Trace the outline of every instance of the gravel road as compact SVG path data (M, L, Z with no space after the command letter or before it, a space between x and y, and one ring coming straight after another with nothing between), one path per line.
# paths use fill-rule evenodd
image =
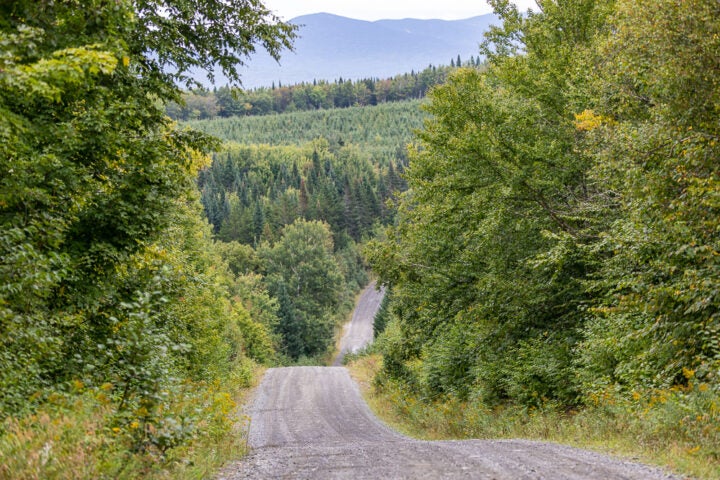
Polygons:
M376 285L373 281L361 294L359 298L351 320L344 328L344 333L340 343L339 352L334 361L334 366L340 366L346 353L356 353L367 345L372 342L374 336L373 325L374 317L379 308L385 293L384 287L376 291Z
M503 441L472 440L456 441L419 441L401 435L382 424L371 412L362 398L357 385L344 367L292 367L268 370L256 393L250 412L251 418L249 441L252 451L250 455L224 469L218 480L265 479L446 479L462 478L506 480L515 479L673 479L677 478L657 469L561 445L519 440Z

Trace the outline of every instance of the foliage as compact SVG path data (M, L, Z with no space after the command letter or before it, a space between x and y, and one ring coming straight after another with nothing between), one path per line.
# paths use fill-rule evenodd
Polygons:
M166 84L168 79L183 81L187 84L194 84L190 76L192 69L199 69L207 72L212 81L214 70L219 67L230 81L239 84L241 79L236 67L243 65L246 60L260 46L278 61L282 50L291 48L298 27L280 21L260 0L231 0L133 0L135 27L126 38L131 56L142 57L141 72L144 77L160 77ZM167 85L174 91L175 85Z
M567 374L568 351L577 340L583 313L578 308L585 298L581 282L589 266L575 246L593 226L592 216L582 210L593 192L585 180L589 159L574 149L576 132L566 115L575 110L575 91L568 92L565 84L575 76L574 58L594 36L595 30L568 30L568 34L546 40L542 20L569 24L577 19L560 8L549 7L544 14L532 15L524 23L527 52L523 57L495 57L485 73L463 68L452 75L447 84L434 90L427 110L433 115L419 135L422 149L413 152L407 175L410 189L401 199L397 226L387 233L387 241L371 244L369 260L384 282L393 286L395 311L402 334L404 363L417 358L427 365L416 374L429 395L451 391L463 397L476 390L488 401L541 401L545 396L573 403L577 392ZM553 346L566 353L557 356L558 365L550 370L544 365ZM543 51L533 51L531 46L543 39ZM545 54L555 46L558 55ZM593 8L582 14L595 15Z
M213 224L220 240L254 246L264 240L273 241L283 227L298 218L323 221L330 224L337 247L342 248L351 241L358 241L369 234L373 225L379 221L390 222L391 213L384 204L403 185L397 174L403 167L390 165L386 168L373 166L359 149L347 146L336 152L329 151L327 143L319 140L303 147L280 147L227 145L223 152L216 155L211 167L201 172L198 180L207 217Z
M22 425L52 403L52 399L87 388L104 394L99 421L105 423L87 434L103 450L111 447L112 428L134 430L122 445L127 455L148 455L160 461L196 435L201 423L172 409L181 403L185 412L202 409L205 386L245 370L246 355L261 361L274 354L269 327L250 318L242 300L229 296L234 279L212 245L209 227L202 220L194 179L218 141L197 131L177 128L164 114L162 103L180 98L177 84L191 68L217 65L237 81L233 68L260 43L274 55L293 38L293 28L278 22L258 1L91 1L83 2L4 2L0 7L0 324L0 415L9 427Z
M212 119L218 116L223 117L276 114L300 111L365 106L423 98L435 86L443 83L451 69L442 66L436 67L432 65L422 71L403 74L387 79L363 79L355 81L339 79L333 82L317 81L284 87L263 87L247 91L225 87L212 90L194 90L183 95L183 104L173 103L168 104L166 111L171 118L178 120Z
M504 23L490 31L482 48L489 61L486 70L460 69L431 93L426 124L407 170L408 191L400 197L397 223L366 249L369 260L382 282L392 287L391 321L380 341L385 357L384 375L403 382L426 401L449 396L460 401L477 398L489 405L518 405L527 407L588 405L597 394L689 388L688 370L714 390L718 383L718 305L718 139L718 61L718 3L700 0L687 2L633 0L540 2L539 11L522 16L508 0L491 1Z
M720 276L718 224L719 213L720 133L716 115L720 106L720 79L708 72L718 72L719 25L720 6L712 2L654 2L652 16L636 15L651 4L641 1L619 2L612 24L620 33L600 45L601 55L613 54L617 61L604 63L598 83L608 106L597 105L598 115L610 116L614 121L588 134L596 156L595 176L611 190L621 193L615 204L622 212L605 230L601 247L608 257L590 286L601 295L592 310L593 318L587 327L587 339L581 353L586 368L584 377L591 389L618 383L629 389L638 384L666 388L685 383L683 369L697 370L699 377L717 384L720 361L720 299L718 287Z
M117 424L114 418L114 409L109 397L109 387L89 388L78 383L74 390L66 394L56 394L37 411L23 418L9 418L5 420L0 438L0 478L29 479L168 478L186 479L203 478L213 474L220 465L246 449L245 423L236 424L233 417L242 398L228 396L227 391L247 393L246 385L239 376L220 384L187 382L174 392L168 406L168 418L175 419L175 423L167 422L159 430L151 429L134 420L124 425ZM175 437L179 431L185 436L183 444L162 452L152 449L141 452L135 451L138 436L147 434L167 439Z
M280 321L278 327L286 354L294 360L302 356L312 357L325 352L332 342L336 324L336 313L342 299L341 294L345 282L338 264L333 254L332 238L328 225L315 221L297 220L283 229L282 236L273 246L261 245L257 255L262 259L269 291L278 299Z
M462 439L466 438L513 439L521 438L562 443L661 466L691 478L718 479L720 475L717 447L720 443L718 391L710 388L708 384L693 382L684 388L638 390L622 396L612 392L598 393L582 410L569 410L561 406L549 404L539 408L508 404L491 408L477 397L462 401L455 396L441 396L428 403L411 386L393 379L383 372L384 358L379 355L368 355L354 359L348 367L374 413L394 428L413 437L429 440Z
M326 139L331 150L335 151L346 145L354 145L359 147L370 156L372 163L385 166L406 159L406 145L413 141L413 131L422 127L425 114L418 108L423 102L419 100L413 100L367 107L355 107L317 111L296 112L283 114L254 117L242 117L186 122L191 127L229 141L247 145L267 144L273 146L291 145L304 146L321 138Z
M250 312L272 331L275 344L282 354L276 359L282 363L316 363L326 353L338 324L352 305L354 293L367 283L366 266L356 246L374 234L376 225L393 222L393 210L389 202L406 187L402 176L406 159L405 143L411 139L411 126L420 126L422 117L417 101L399 104L321 112L307 112L268 117L244 118L198 122L193 125L229 140L222 151L214 155L212 165L199 172L198 183L206 215L215 228L216 247L237 277L233 291L241 293ZM319 287L300 283L311 276L322 282ZM328 252L325 236L331 234ZM318 139L312 136L315 132L323 134ZM249 283L263 289L248 288Z
M392 296L392 291L386 291L379 308L373 320L373 336L376 340L379 335L383 333L390 319L390 303Z

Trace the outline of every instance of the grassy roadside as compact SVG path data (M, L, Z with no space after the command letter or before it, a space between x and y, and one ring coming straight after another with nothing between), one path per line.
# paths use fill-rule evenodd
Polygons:
M683 405L669 395L650 398L640 404L623 403L610 397L599 400L598 405L575 412L562 412L552 409L535 410L507 407L491 409L473 402L461 402L450 399L428 403L421 400L395 383L385 380L381 385L375 380L382 367L382 356L375 354L354 358L347 366L373 412L386 423L406 435L429 440L471 438L522 438L567 444L666 468L682 475L703 479L720 479L720 426L717 421L718 406L713 398L704 396L704 390L682 396L688 401L702 402L707 399L707 404ZM692 422L696 435L688 435L688 422ZM708 410L706 415L697 415L704 409Z
M187 435L182 442L164 451L137 451L132 448L133 438L144 427L132 424L124 428L115 426L109 402L103 389L79 389L71 393L57 396L36 412L23 418L6 420L0 428L0 479L28 480L41 479L130 479L141 478L153 480L166 479L185 480L211 478L224 464L242 457L247 451L247 418L242 415L242 406L263 375L264 368L251 364L220 384L187 383L187 394L172 407L183 424L192 414L201 419L193 425L173 426L187 429ZM164 433L158 430L149 433L156 436Z

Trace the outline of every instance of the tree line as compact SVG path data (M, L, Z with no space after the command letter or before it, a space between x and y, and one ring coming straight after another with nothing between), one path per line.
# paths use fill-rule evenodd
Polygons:
M280 84L247 90L225 86L211 89L196 89L184 93L181 101L168 104L166 108L167 115L176 120L191 120L275 114L290 112L364 106L424 98L432 87L444 83L449 72L455 69L456 65L453 58L451 66L429 66L421 71L401 74L386 79L370 78L354 80L340 78L331 82L323 80L286 86ZM474 58L462 64L481 67L480 58ZM458 57L458 68L462 60Z

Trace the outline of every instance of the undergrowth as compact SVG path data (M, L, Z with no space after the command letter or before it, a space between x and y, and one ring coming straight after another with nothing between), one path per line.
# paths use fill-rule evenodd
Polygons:
M259 367L249 362L224 381L213 384L186 382L182 385L183 393L170 401L163 417L168 420L160 424L143 424L141 411L135 420L118 419L110 400L111 384L87 390L79 381L71 392L54 394L34 413L21 418L7 418L0 427L0 478L17 480L54 479L199 479L211 477L224 463L242 456L247 450L246 434L248 419L240 414L239 409L249 389L260 376ZM179 436L179 441L172 443L164 441Z
M594 397L585 407L570 411L550 405L538 409L508 405L489 407L475 400L461 401L450 396L429 401L422 398L400 383L382 375L382 356L375 354L354 358L348 366L372 409L383 421L409 436L430 440L476 438L522 438L569 444L664 467L681 474L703 479L720 479L720 395L704 384L689 380L689 387L661 390L636 391L627 397L611 392ZM685 374L692 378L692 371Z

